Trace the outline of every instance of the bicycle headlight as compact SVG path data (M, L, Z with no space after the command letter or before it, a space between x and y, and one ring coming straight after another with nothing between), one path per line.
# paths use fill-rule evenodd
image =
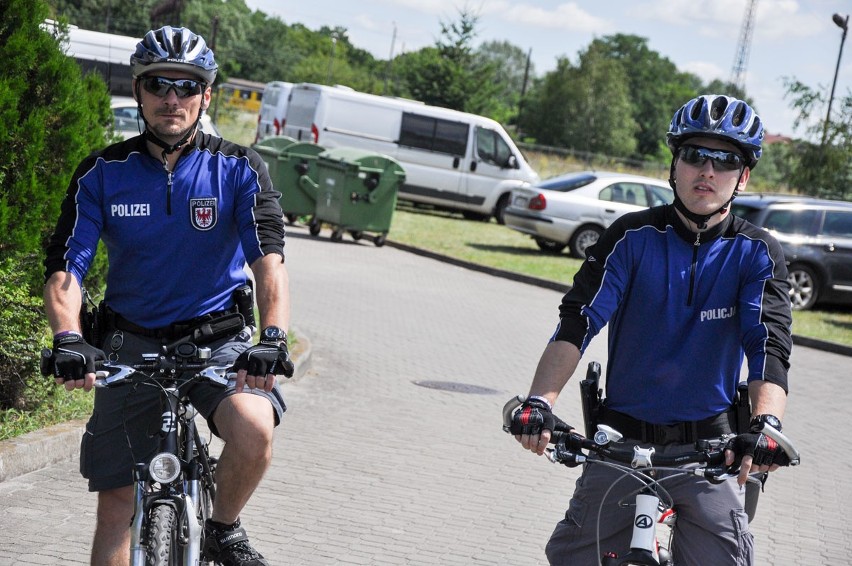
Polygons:
M149 465L149 471L152 479L162 484L173 482L179 476L181 469L181 465L179 459L174 455L170 453L161 453L154 456Z

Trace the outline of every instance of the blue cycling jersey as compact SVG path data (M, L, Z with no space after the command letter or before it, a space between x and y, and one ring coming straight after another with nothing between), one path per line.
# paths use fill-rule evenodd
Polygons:
M94 153L80 164L70 183L55 232L49 242L45 263L47 279L56 271L71 272L82 285L100 240L105 244L109 260L105 304L130 321L146 328L158 328L233 306L232 292L248 280L243 267L270 253L284 254L284 224L277 193L273 188L264 162L255 151L200 132L194 144L184 149L171 175L164 168L162 160L150 154L141 135Z
M552 340L567 340L584 351L590 340L608 324L608 357L606 377L607 407L655 425L700 420L728 410L734 401L744 356L748 359L748 380L768 380L786 388L791 344L791 314L786 267L781 247L771 235L742 219L733 216L699 236L685 228L671 205L628 214L618 219L591 249L560 307L560 322Z

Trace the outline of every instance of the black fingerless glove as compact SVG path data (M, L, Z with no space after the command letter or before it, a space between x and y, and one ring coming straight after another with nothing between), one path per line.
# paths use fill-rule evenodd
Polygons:
M53 344L53 373L55 377L65 380L83 380L86 373L95 373L96 362L105 360L106 356L103 351L88 344L78 333L68 333L54 337Z
M542 430L558 431L566 431L571 428L562 421L553 415L550 407L542 401L537 399L527 399L513 415L510 427L510 434L517 435L540 435Z
M789 458L782 448L773 439L762 433L756 432L751 432L738 435L729 441L726 449L732 450L736 456L736 463L738 466L743 456L748 455L753 457L753 465L759 466L776 464L780 466L786 466L790 464Z
M237 370L246 370L248 375L257 376L266 376L267 374L284 375L289 378L294 374L294 365L290 359L288 349L285 342L274 344L262 342L243 351L235 361L233 368Z

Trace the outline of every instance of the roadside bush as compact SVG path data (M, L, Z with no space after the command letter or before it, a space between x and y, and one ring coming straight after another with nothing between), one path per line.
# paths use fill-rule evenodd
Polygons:
M20 255L0 260L0 409L27 409L40 402L53 387L53 381L41 376L39 370L39 351L46 341L45 318L42 299L33 297L28 291L25 281L32 276L23 266L36 264L35 255Z

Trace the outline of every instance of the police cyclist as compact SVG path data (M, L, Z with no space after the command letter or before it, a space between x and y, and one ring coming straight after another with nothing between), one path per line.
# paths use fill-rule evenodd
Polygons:
M675 203L624 215L614 222L590 249L559 309L559 323L540 359L524 407L516 415L511 429L524 449L543 454L554 420L551 410L591 340L609 323L605 402L596 424L608 424L623 433L629 442L643 443L669 455L693 449L695 441L739 432L726 451L727 465L740 461L738 480L715 485L695 476L678 477L664 483L680 513L673 557L678 564L754 564L754 543L744 508L743 487L749 472L769 472L788 462L782 451L756 430L763 421L780 426L786 403L791 334L791 310L784 257L779 244L769 233L731 214L731 201L745 188L762 152L763 123L748 103L729 96L703 95L690 100L674 114L665 139L672 152L670 183L675 193ZM595 465L584 468L563 521L556 526L545 551L551 564L597 564L596 545L628 552L634 512L614 504L602 506L600 540L596 533L598 505L612 486L607 502L616 502L634 488L629 481L617 482L619 472ZM754 427L737 431L734 406L743 358L748 358L748 389Z
M254 492L271 461L273 431L286 411L277 376L294 374L285 339L290 317L288 277L284 262L284 221L263 160L252 150L199 131L199 122L209 104L218 66L204 39L187 28L166 26L147 33L132 54L133 90L145 132L95 153L77 166L46 252L45 307L54 335L54 376L68 388L92 389L95 362L106 357L127 365L141 361L141 356L188 335L212 349L214 361L232 365L238 370L236 384L228 389L204 382L190 385L189 399L224 443L217 469L217 493L211 518L205 525L205 558L226 565L267 565L267 561L250 545L239 514ZM81 444L81 472L89 481L89 490L98 493L97 520L91 559L93 564L128 564L130 543L128 527L133 512L132 471L135 457L152 453L158 440L147 432L158 428L160 405L156 388L96 389L95 406ZM109 261L102 314L106 332L99 343L87 343L80 320L82 285L100 240L104 241ZM251 314L240 309L236 296L249 283L245 265L251 268L262 332L259 344L252 344Z

